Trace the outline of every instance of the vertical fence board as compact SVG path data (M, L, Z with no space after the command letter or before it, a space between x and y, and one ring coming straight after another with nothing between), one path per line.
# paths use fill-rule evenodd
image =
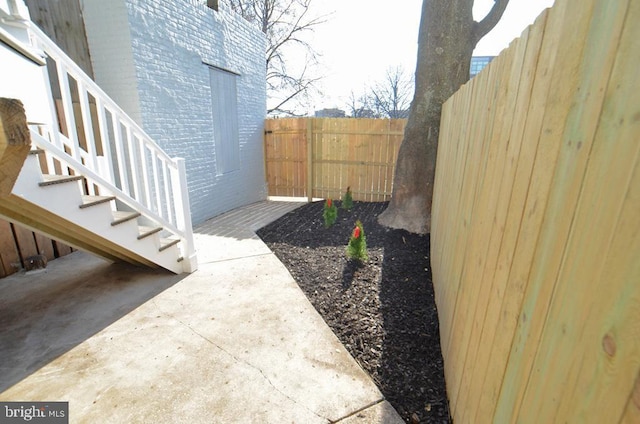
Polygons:
M559 370L557 375L564 378L564 390L556 396L562 400L576 391L584 393L584 388L576 385L581 373L580 358L593 352L592 346L602 341L607 329L601 334L590 334L592 338L586 337L586 329L599 324L605 318L597 308L585 308L596 294L598 301L596 306L604 303L610 292L618 292L616 285L627 281L609 280L608 276L611 271L604 268L603 253L614 254L610 244L622 206L629 198L625 189L629 183L629 176L638 153L638 144L628 131L621 131L623 122L633 122L633 116L640 112L630 97L639 89L637 76L628 72L629 66L623 66L611 78L594 85L588 92L603 92L607 82L609 89L604 98L606 100L581 187L581 193L572 225L567 252L563 261L541 345L536 362L542 361L550 356L549 350L557 346L566 348L558 355L554 355L554 366L559 361L568 360L562 355L567 355L566 344L574 345L579 353L571 358L571 366ZM603 61L596 66L611 63L610 59L604 55L607 47L617 46L619 42L617 35L626 11L626 2L618 2L619 9L610 5L594 14L594 22L610 22L614 25L595 25L598 30L592 37L590 46L602 42ZM638 43L630 41L619 43L618 56L623 63L638 63ZM558 388L549 386L549 380L545 380L535 399L539 403L540 391L545 389L552 393ZM567 150L589 148L588 142L578 145L567 143ZM626 308L617 308L609 319L615 320ZM630 368L628 376L630 380L620 386L627 387L633 384L633 372ZM620 345L620 333L607 336L616 344ZM596 227L598 231L585 232L578 230L589 225ZM588 75L607 74L598 70L589 69ZM561 283L568 280L575 282L571 288ZM632 230L629 221L626 225L626 231L637 232ZM607 205L606 209L594 206L599 204ZM592 410L590 416L596 415L598 411ZM610 399L610 404L615 402L621 399ZM615 15L609 18L602 13ZM618 256L629 252L619 251ZM535 371L531 376L539 378ZM639 358L632 368L638 366ZM562 326L562 331L558 331L557 326ZM564 408L561 414L568 413Z
M477 183L473 192L473 201L468 218L470 230L466 245L465 257L462 262L460 289L452 321L451 338L448 354L451 362L464 364L470 338L476 303L483 284L477 277L482 271L486 258L486 250L491 228L490 217L488 213L495 204L497 193L497 171L503 169L504 153L506 153L504 131L510 124L510 119L505 119L506 113L511 107L511 88L507 83L498 85L495 113L492 123L490 139L492 140L484 151L476 179ZM499 81L509 81L515 49L509 49L498 61ZM452 369L453 386L458 388L458 397L464 388L461 382L464 366L459 366ZM462 421L463 409L455 410L454 421Z
M37 255L38 253L37 247L35 242L34 233L19 225L11 224L16 238L16 243L19 248L22 254L23 260L25 257Z
M459 140L465 147L460 158L462 164L460 173L455 178L459 183L454 192L453 196L460 196L454 209L453 224L460 229L453 241L452 249L461 254L449 256L451 271L451 285L448 289L443 303L453 305L448 309L445 321L448 334L443 352L449 352L457 347L452 328L455 316L458 312L458 308L469 288L463 279L466 252L470 245L471 225L475 200L489 153L490 140L496 111L495 104L499 91L498 81L502 74L503 59L498 58L490 65L487 77L487 85L484 91L489 106L484 110L483 119L471 120L468 127L462 126ZM462 106L467 114L482 103L481 97L475 94L477 89L481 93L483 86L473 84L466 87L463 97L464 101ZM455 370L444 363L450 379L455 379ZM458 387L452 385L454 392L450 395L451 399L457 398Z
M637 254L640 250L640 221L637 214L640 209L640 157L637 143L626 139L624 147L634 146L635 152L610 151L614 155L628 153L635 163L634 172L630 179L622 184L627 188L617 200L622 204L618 214L612 220L616 224L607 250L600 250L598 244L590 246L597 254L605 255L605 260L589 261L590 257L580 256L580 261L570 270L573 275L567 276L568 281L584 282L585 288L575 296L558 299L558 303L566 300L566 311L575 309L581 326L581 332L575 341L574 351L580 355L581 361L571 357L571 371L576 371L576 375L569 375L567 381L571 383L562 394L563 398L557 413L557 419L576 416L581 421L605 422L611 419L611 411L623 411L627 402L626 394L631 392L631 397L638 396L636 382L640 369L640 295L637 285L640 280L640 265ZM589 181L600 185L600 194L613 191L605 184L610 180L598 172L624 173L629 169L614 166L619 164L605 156L596 166L601 169L593 172L593 179L601 177L600 181ZM600 223L609 218L602 209L590 207L593 199L584 198L584 219L594 218L594 223ZM580 249L586 240L586 235L575 240L575 250ZM562 345L572 341L570 337L563 337L557 346L567 349ZM595 264L600 268L598 276L592 273ZM564 333L557 331L551 334L557 337ZM550 338L549 343L557 342Z
M621 424L635 424L640 422L640 371L639 369L635 382L635 386L633 391L630 396L626 407L623 415L620 421Z
M554 290L554 284L566 244L566 241L585 164L588 148L576 154L567 153L566 149L561 152L540 237L535 255L524 304L522 308L522 316L531 318L520 323L514 351L518 355L509 363L512 370L519 370L507 381L516 382L528 375L532 368L532 362L538 348L537 342L544 327L550 300ZM575 81L582 56L590 60L590 55L582 53L580 48L561 52L557 68L564 70ZM598 106L596 101L596 110L590 117L588 112L582 123L585 127L573 142L582 142L582 137L592 137L593 127L589 128L592 123L597 122ZM566 81L562 88L573 85L572 92L567 91L567 97L563 100L567 106L562 110L569 110L573 95L588 92L587 87L580 87L580 82ZM579 12L584 14L580 25L572 27L572 32L582 33L579 38L586 38L584 21L590 19L588 14L592 5L582 4ZM567 124L567 131L571 131L580 123L570 116L563 119ZM516 414L524 386L520 385L512 414ZM554 145L562 144L562 139L554 141ZM577 103L579 108L583 102L578 99ZM562 87L558 87L551 92L556 92ZM558 95L551 101L557 101ZM553 116L558 117L557 111Z
M525 217L522 212L527 204L534 166L536 160L545 107L547 100L555 55L554 37L550 36L543 38L549 14L545 12L537 21L531 32L530 40L536 40L529 50L536 55L535 68L532 75L533 85L529 107L527 111L520 155L518 159L518 168L513 185L513 189L510 200L506 226L493 280L491 300L486 311L482 333L483 346L488 346L479 352L477 363L478 370L474 378L483 388L483 394L477 399L472 399L475 403L472 409L476 410L476 419L487 419L489 404L487 387L495 387L501 383L501 377L488 371L490 367L499 365L499 361L493 361L493 346L501 342L506 350L510 343L509 336L501 336L499 327L503 303L511 284L517 290L519 286L510 281L510 275L513 269L526 268L526 255L523 249L517 250L518 243L522 243L528 239L520 237L530 237L531 230L536 224L530 220L536 216L531 213Z
M564 51L558 53L558 43L568 36L562 32L567 30L568 26L562 25L565 15L564 3L560 3L560 7L552 9L549 15L541 53L544 57L542 71L547 72L550 77L549 91L546 101L534 164L529 183L528 191L513 259L508 275L499 314L488 367L485 379L485 390L479 404L478 415L492 417L500 394L511 396L521 388L528 377L523 375L521 382L510 382L504 380L507 362L512 348L514 334L521 318L527 322L531 320L529 312L522 314L520 309L528 287L532 261L532 254L535 250L539 232L543 219L559 149L560 139L567 116L567 108L575 87L571 79L570 63L579 53L579 48L568 53ZM564 240L557 240L558 244L554 248L561 248Z
M443 255L443 267L451 271L449 278L449 284L440 292L436 292L436 300L440 306L439 313L446 317L453 317L460 279L458 275L459 265L452 262L456 258L451 255ZM448 225L457 225L460 230L454 234L448 233L446 238L450 246L454 246L457 241L465 236L466 225L460 222L460 215L462 208L457 208L463 196L463 166L454 168L457 173L453 176L452 181L454 188L451 192L458 194L450 196L449 210L453 213L443 216ZM443 149L443 157L447 151L456 156L451 158L458 164L465 163L470 150L469 143L461 142L457 145L463 147L455 151ZM440 326L441 334L441 347L443 352L448 351L451 332L451 320L443 319ZM464 86L457 98L458 107L466 110L470 107L472 96L465 94L476 86ZM465 140L464 127L455 126L451 134L453 140ZM445 374L450 374L447 364L445 362ZM471 147L480 147L482 143L473 143ZM437 271L437 267L433 270Z
M637 214L640 209L640 107L637 65L640 61L640 31L635 23L640 19L640 4L625 0L613 3L595 1L557 0L553 9L542 14L517 42L444 104L434 197L431 242L433 275L451 410L456 422L637 422L640 400L640 261L640 222Z
M494 134L493 139L498 150L494 165L486 172L492 172L490 189L480 210L483 221L477 225L483 230L476 242L486 244L486 250L483 256L472 261L473 268L468 277L476 281L477 293L474 297L475 305L470 309L471 319L464 325L469 339L461 374L460 392L457 402L465 405L474 403L471 400L479 398L482 391L481 386L472 382L479 350L485 314L488 306L492 290L492 278L485 275L495 269L500 245L504 231L504 227L516 166L515 166L520 150L524 116L516 113L514 120L505 112L499 134ZM511 60L512 64L508 80L508 90L505 111L517 111L521 104L526 104L531 85L522 76L526 71L525 55L528 43L528 30L510 46L514 54ZM475 408L466 408L459 413L461 423L468 421L475 415Z
M45 236L37 233L34 233L35 240L37 248L38 253L44 255L48 261L55 259L55 255L53 245L53 241Z
M602 160L596 164L603 168L599 174L594 171L593 183L600 184L602 192L609 192L608 182L628 187L611 246L607 253L606 262L603 267L605 273L600 280L593 298L602 300L594 303L586 316L603 324L585 327L586 333L583 339L592 343L586 349L578 380L568 405L578 410L580 419L593 418L598 421L607 419L602 410L597 409L595 405L609 405L613 408L621 407L622 398L616 392L626 393L628 387L630 394L624 418L630 418L635 410L635 418L640 422L640 298L637 283L640 279L640 265L637 254L640 249L640 227L638 217L640 206L640 149L637 138L640 133L640 105L635 96L640 89L640 80L635 70L640 59L640 39L636 27L640 14L640 3L629 1L629 7L611 80L608 86L609 92L605 98L603 118L596 137L596 148L603 149ZM635 156L635 167L628 183L624 181L625 169L621 162ZM560 418L569 414L568 408L559 412ZM604 385L600 375L593 370L604 370ZM602 351L602 347L608 347L606 356Z
M72 253L73 249L69 246L63 243L54 240L54 244L55 248L58 253L58 257L64 256L69 254Z
M595 131L602 111L602 104L619 40L622 24L626 11L626 2L621 1L614 4L581 4L585 15L590 8L594 11L582 19L586 21L585 48L581 56L583 59L574 76L576 91L567 121L559 159L549 203L547 224L541 231L541 246L545 247L543 255L548 253L547 247L551 245L558 246L555 240L566 239L565 243L550 260L546 260L544 270L533 273L532 284L543 285L550 290L538 290L538 305L549 305L545 311L546 319L542 324L541 333L532 333L541 340L530 372L529 383L523 401L523 414L529 414L543 402L548 405L539 419L553 421L564 390L569 390L575 375L576 358L567 358L563 355L575 355L576 351L566 349L566 343L577 344L580 326L584 325L584 321L579 322L579 311L569 307L576 298L584 302L583 294L590 289L589 282L599 274L599 249L606 248L618 211L614 195L621 195L620 190L607 190L614 198L611 204L604 199L607 206L604 210L611 215L602 221L598 230L585 232L585 222L580 227L580 201L584 197L585 175L594 161L598 161L602 156L592 157ZM575 281L571 288L565 284L567 270L575 260L581 261L586 258L591 258L581 265L589 270L589 278ZM577 227L578 233L599 245L581 244L576 251L572 239ZM621 157L615 164L628 171L628 166ZM572 299L563 302L566 290L570 290ZM588 196L597 190L595 186L590 186ZM592 57L600 57L596 63ZM586 307L580 303L579 309Z
M499 250L494 251L495 261L485 267L481 280L486 286L482 293L483 299L476 312L476 320L480 325L476 352L471 357L473 370L471 371L469 400L465 409L465 419L470 422L475 419L484 385L485 374L490 358L490 349L486 347L493 343L503 293L505 292L506 276L511 262L517 234L522 217L522 209L527 186L537 145L530 137L532 133L539 134L541 113L533 113L533 108L545 103L539 98L535 98L536 89L541 87L535 85L538 68L538 59L547 13L543 13L535 25L526 31L526 49L518 91L518 101L514 110L515 116L512 131L510 136L509 157L501 182L506 185L501 192L501 199L504 203L502 211L505 215L501 217L500 239L497 246Z
M446 273L440 277L450 283L442 290L435 293L441 322L440 329L440 337L443 353L449 348L450 330L455 304L455 296L458 290L459 278L455 277L459 268L451 262L456 258L452 255L443 255L444 247L454 249L458 239L463 237L467 228L465 224L460 222L459 214L462 208L458 208L462 194L464 165L466 162L470 147L464 135L467 125L453 125L453 118L447 121L450 122L449 138L451 143L446 142L448 138L444 138L438 149L438 156L442 150L442 163L454 162L457 166L436 166L436 176L443 168L444 181L437 183L442 188L445 181L449 181L449 187L446 192L458 194L442 198L443 206L437 206L441 198L434 193L432 212L436 216L439 210L447 211L453 211L453 213L442 213L442 219L449 225L458 225L460 231L455 232L445 231L439 239L437 233L438 228L432 228L433 243L438 239L442 240L443 249L438 249L435 253L441 253L441 259L431 263L434 274L443 269ZM465 114L476 98L469 93L462 95L468 91L486 88L486 84L482 84L486 78L487 73L483 76L478 76L477 84L465 86L459 91L460 95L452 98L444 105L445 109L451 105L451 116L460 111ZM480 143L473 143L472 146L480 146ZM441 133L446 130L441 127Z
M0 277L4 277L10 275L19 270L21 266L20 259L13 234L10 223L0 219Z
M401 143L406 120L323 118L284 118L265 120L265 150L266 174L269 196L299 196L340 199L346 191L347 187L351 188L354 200L369 201L386 201L390 199L397 152ZM301 140L309 140L305 144Z
M528 142L537 142L537 148L533 150L534 156L531 173L527 175L519 188L527 195L523 205L523 218L520 224L512 262L507 272L503 275L504 280L498 282L503 290L501 301L493 304L491 312L496 316L496 328L489 355L490 360L485 375L484 385L485 389L479 402L476 418L492 416L502 386L503 378L521 303L524 295L531 263L531 251L535 246L539 226L543 216L542 212L548 195L551 175L557 156L557 133L561 132L562 114L556 115L556 111L551 108L553 96L557 88L553 86L567 83L558 80L554 74L554 67L557 56L557 43L561 35L558 25L564 15L562 8L552 10L549 17L541 52L542 66L538 67L540 79L541 100L548 108L540 111L541 120L532 120Z

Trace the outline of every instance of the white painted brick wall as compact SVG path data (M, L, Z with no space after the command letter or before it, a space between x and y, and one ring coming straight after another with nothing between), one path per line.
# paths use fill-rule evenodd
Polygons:
M166 0L160 1L138 0L83 0L87 3L96 2L96 11L91 12L92 18L85 17L88 27L90 22L101 27L103 41L89 40L93 65L103 68L101 72L96 69L96 81L102 85L100 74L109 73L111 79L122 77L118 88L104 89L118 101L122 98L125 103L137 103L139 107L122 106L127 112L131 111L149 135L170 155L184 157L186 161L192 216L194 224L239 206L265 199L267 195L265 184L263 150L263 125L266 107L265 65L264 61L265 41L263 35L221 4L219 13L206 7L206 0ZM237 73L240 170L217 177L212 122L212 109L208 67L205 63ZM119 45L127 35L130 39L130 50L110 47L108 32L113 33L112 43ZM128 30L124 26L122 13L111 13L109 9L122 12L115 3L126 6ZM97 30L86 29L96 37ZM93 48L97 43L104 43L99 48ZM118 53L107 53L118 49ZM136 77L131 81L130 73Z
M82 0L83 14L87 38L95 80L106 93L115 100L124 111L139 124L141 124L140 104L139 100L130 33L128 29L128 14L124 1Z

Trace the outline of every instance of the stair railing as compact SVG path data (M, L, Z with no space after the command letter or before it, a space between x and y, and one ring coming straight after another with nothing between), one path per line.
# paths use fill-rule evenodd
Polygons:
M129 117L92 79L34 24L29 25L33 47L41 50L46 56L47 65L44 77L49 79L49 108L52 114L52 125L45 132L32 130L32 139L37 146L45 150L47 167L63 174L76 173L83 175L87 181L85 187L87 194L113 195L121 202L152 220L180 238L185 271L195 271L196 263L184 158L170 158L134 120Z

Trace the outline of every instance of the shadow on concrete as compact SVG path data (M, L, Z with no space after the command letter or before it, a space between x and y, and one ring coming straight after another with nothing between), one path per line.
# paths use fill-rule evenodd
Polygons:
M261 228L299 207L305 204L304 202L292 200L293 201L271 201L267 200L258 202L239 208L224 213L199 224L194 227L194 235L223 237L237 240L256 239L256 231Z
M34 274L21 273L0 280L0 381L0 394L36 371L97 333L184 278L188 274L176 275L164 270L154 270L132 266L128 264L111 264L82 252L76 252L50 263L46 271Z

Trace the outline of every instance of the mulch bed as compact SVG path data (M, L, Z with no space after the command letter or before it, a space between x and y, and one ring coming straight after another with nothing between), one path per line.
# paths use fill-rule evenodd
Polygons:
M371 376L385 397L396 409L406 422L451 423L449 413L439 336L439 326L431 277L429 257L429 237L412 234L402 230L390 230L378 224L377 217L386 207L387 203L356 202L350 211L339 209L337 222L327 230L322 217L323 201L302 206L259 230L258 234L288 269L308 298L350 353ZM370 260L362 264L347 259L345 249L357 219L362 220Z

